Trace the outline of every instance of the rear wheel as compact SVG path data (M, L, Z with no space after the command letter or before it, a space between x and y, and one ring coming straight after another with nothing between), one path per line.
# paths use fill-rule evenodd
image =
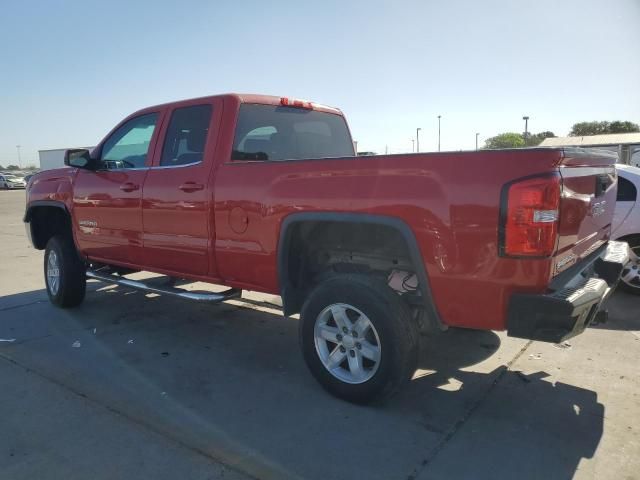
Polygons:
M622 270L621 280L619 284L619 288L629 293L640 295L640 235L626 240L630 248L630 257L629 261Z
M79 257L72 240L64 235L56 235L47 242L44 258L44 272L48 296L50 300L54 305L64 308L69 308L79 305L84 300L86 288L86 267Z
M339 275L325 280L312 291L302 308L300 327L300 340L305 361L314 376L326 390L338 397L354 403L367 403L386 398L394 394L414 373L417 365L419 336L417 326L406 303L382 281L363 275Z

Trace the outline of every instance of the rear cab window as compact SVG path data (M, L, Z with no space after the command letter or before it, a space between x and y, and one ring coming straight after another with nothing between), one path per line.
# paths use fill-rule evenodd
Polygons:
M355 156L352 140L344 118L340 115L321 111L283 106L252 104L241 104L233 143L232 160L261 160L270 161L349 157Z

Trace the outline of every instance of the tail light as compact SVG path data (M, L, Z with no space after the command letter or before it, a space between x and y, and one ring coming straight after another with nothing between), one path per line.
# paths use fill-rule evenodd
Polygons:
M501 200L500 233L499 246L501 256L547 257L553 254L556 248L558 233L559 208L561 189L561 179L559 174L550 175L519 180L506 185L503 189Z

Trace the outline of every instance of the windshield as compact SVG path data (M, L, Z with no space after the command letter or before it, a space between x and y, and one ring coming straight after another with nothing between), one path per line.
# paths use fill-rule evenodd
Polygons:
M354 156L354 147L345 120L341 115L305 109L270 105L243 104L240 108L236 129L232 156L232 160L290 160Z

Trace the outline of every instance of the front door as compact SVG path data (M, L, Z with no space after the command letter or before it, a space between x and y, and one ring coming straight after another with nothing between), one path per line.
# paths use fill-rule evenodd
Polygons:
M152 112L135 117L125 122L106 139L96 153L100 158L101 166L97 171L79 170L74 182L73 215L77 233L76 237L80 250L93 259L98 261L134 264L138 264L142 242L142 191L151 158L159 116L159 112Z
M148 173L143 194L144 250L144 264L152 269L198 276L215 275L211 253L213 226L211 209L212 193L209 188L208 181L213 165L218 119L221 112L221 104L216 99L204 101L190 101L174 108L168 113L169 119L161 134L158 149L160 153Z

